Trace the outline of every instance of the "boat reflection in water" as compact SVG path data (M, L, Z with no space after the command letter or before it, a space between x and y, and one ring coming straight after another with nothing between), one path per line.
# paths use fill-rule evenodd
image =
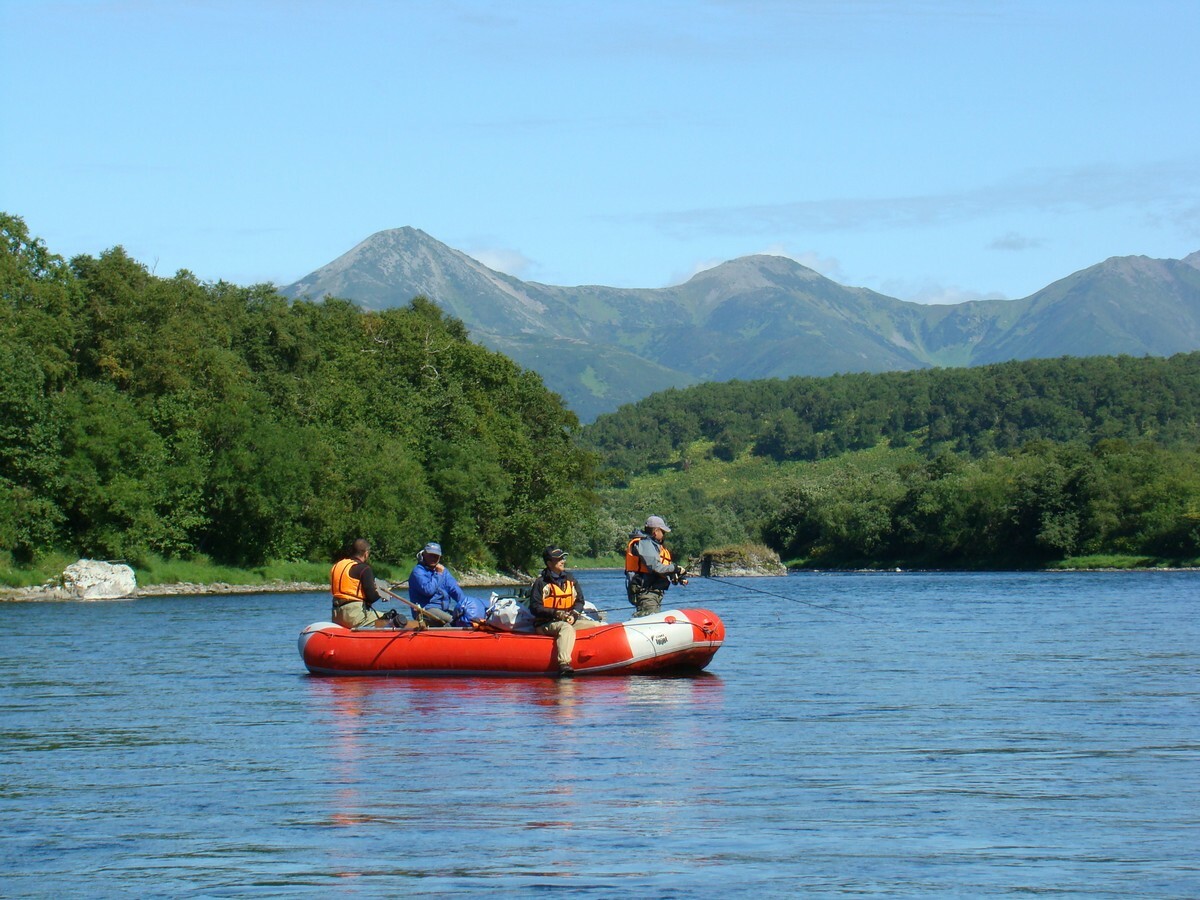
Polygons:
M324 789L325 824L356 833L366 826L425 832L431 819L490 829L574 829L585 827L597 802L628 810L630 815L647 802L643 789L675 795L663 782L678 778L684 795L702 787L684 773L701 769L706 746L723 739L724 727L711 734L702 723L726 721L724 686L720 676L703 672L688 676L639 676L583 679L511 678L305 678L313 732L326 734L332 782ZM629 733L640 722L654 723L637 745L621 745L612 735Z

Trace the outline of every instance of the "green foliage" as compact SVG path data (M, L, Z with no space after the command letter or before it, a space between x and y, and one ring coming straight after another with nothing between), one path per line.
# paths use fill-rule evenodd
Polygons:
M582 431L583 441L601 453L607 466L621 477L652 471L698 440L708 441L714 457L730 461L746 448L773 461L814 461L886 443L895 447L914 446L929 458L948 451L972 456L1014 452L1032 441L1080 441L1091 445L1107 439L1146 440L1169 447L1200 443L1200 352L1165 358L1100 357L1012 362L974 368L708 384L660 393L596 420Z
M1012 454L995 454L977 459L954 453L926 460L914 449L875 448L816 463L776 463L752 458L733 465L712 462L635 478L628 487L605 491L605 508L616 517L635 524L638 510L656 509L671 517L673 548L690 556L720 543L703 525L705 514L730 509L729 530L745 540L761 540L785 558L816 568L864 566L1034 568L1064 559L1115 553L1183 565L1200 555L1200 450L1110 441L1091 449L1077 443L1038 442Z
M242 568L216 563L204 555L197 555L187 559L173 558L150 554L134 567L138 584L143 587L157 585L222 583L248 585L290 582L321 584L327 583L329 576L329 565L324 562L275 562L248 568Z
M14 560L13 555L4 551L0 551L0 585L18 588L42 586L60 579L64 569L77 559L77 555L59 551L40 552L35 562Z
M186 271L160 279L118 248L65 263L29 236L21 219L0 215L0 550L25 565L56 548L82 555L131 561L211 559L213 565L258 566L266 559L328 561L350 537L370 538L378 559L409 559L424 542L437 538L458 565L522 567L595 506L593 457L576 445L577 420L534 374L469 341L465 327L420 297L406 308L367 314L341 299L290 304L270 287L202 283Z
M1200 352L1163 359L1104 358L1028 361L968 369L711 384L657 394L587 426L582 439L600 452L611 487L583 545L595 555L613 543L611 521L634 525L651 510L669 517L675 548L694 554L721 541L762 540L786 558L817 566L887 565L1024 568L1102 553L1178 562L1196 558L1200 545Z

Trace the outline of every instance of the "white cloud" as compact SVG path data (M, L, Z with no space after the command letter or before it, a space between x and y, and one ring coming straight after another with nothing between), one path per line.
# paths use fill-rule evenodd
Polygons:
M1042 247L1046 242L1040 238L1033 238L1010 231L993 240L989 245L989 249L1012 251L1020 251Z
M928 280L918 281L899 279L887 279L879 286L878 291L886 295L907 301L931 305L955 304L972 301L1009 299L1000 292L983 292Z
M489 268L527 281L536 264L533 260L516 250L505 248L482 248L466 251L469 255Z

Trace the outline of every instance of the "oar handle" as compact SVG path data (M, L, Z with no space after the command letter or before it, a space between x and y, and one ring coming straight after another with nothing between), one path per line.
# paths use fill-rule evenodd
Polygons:
M447 624L452 620L452 616L442 610L430 610L422 607L410 600L395 593L388 588L381 586L377 583L377 590L395 600L404 603L418 615L440 624Z

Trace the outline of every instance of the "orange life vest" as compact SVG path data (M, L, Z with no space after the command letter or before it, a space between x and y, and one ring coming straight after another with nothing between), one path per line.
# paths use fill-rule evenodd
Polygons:
M542 604L546 609L561 610L570 610L574 608L576 601L575 583L567 578L561 585L549 580L545 582L542 595Z
M625 561L625 571L649 574L651 570L647 567L642 557L634 550L635 546L643 539L639 537L630 540L627 546ZM659 561L662 566L670 565L672 561L671 552L663 545L659 543Z
M360 580L352 577L349 571L361 561L353 558L347 558L336 563L331 570L331 589L335 605L340 606L350 602L361 602L365 600Z

